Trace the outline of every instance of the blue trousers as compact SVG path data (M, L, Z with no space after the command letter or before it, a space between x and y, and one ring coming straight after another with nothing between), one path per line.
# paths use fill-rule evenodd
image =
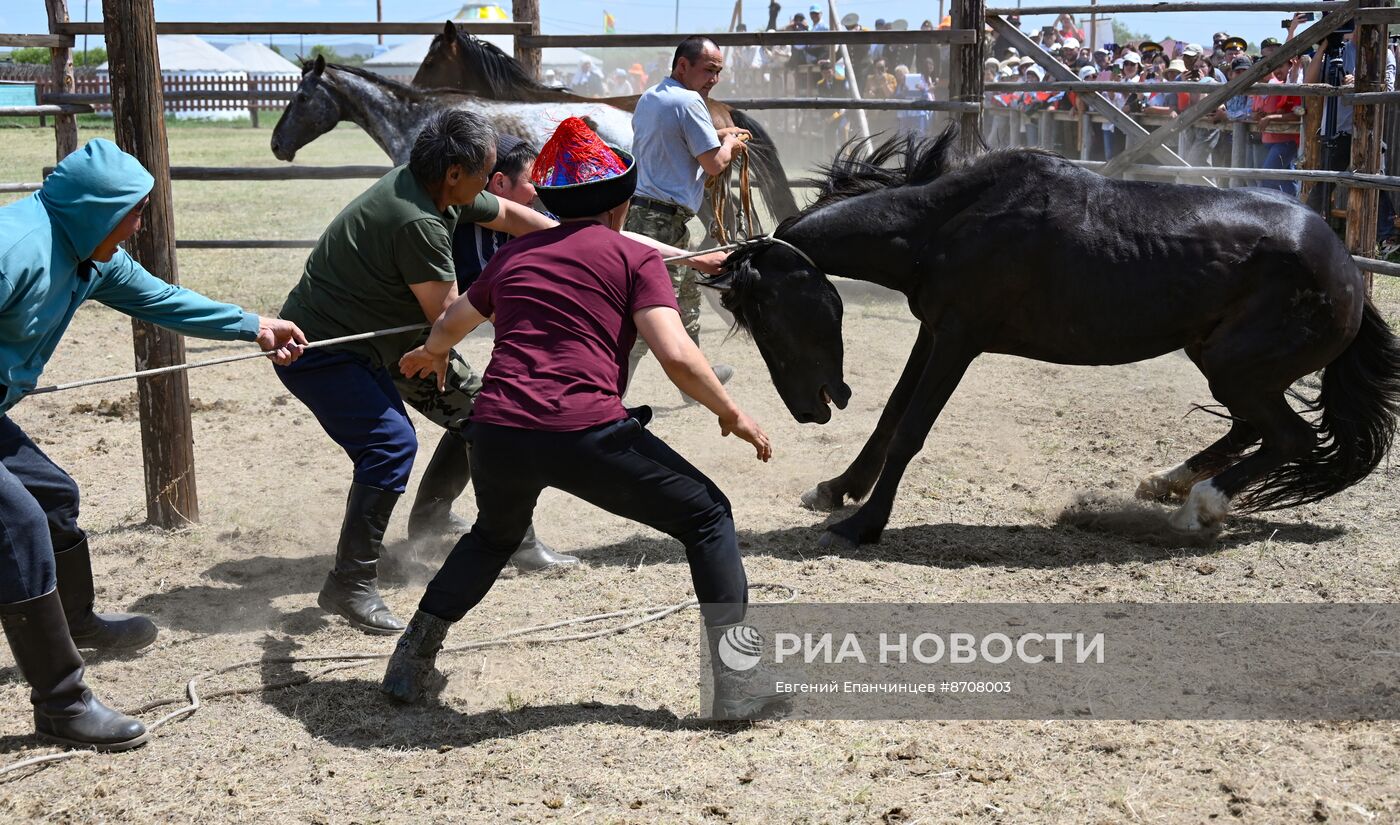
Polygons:
M1261 145L1265 152L1261 167L1267 169L1293 169L1299 146L1297 142L1288 141ZM1284 180L1264 180L1259 182L1263 187L1277 190L1295 198L1299 195L1301 182Z
M44 595L56 587L54 549L67 550L85 537L77 523L79 511L79 490L73 479L38 448L19 426L6 416L0 416L0 604L11 604Z
M311 410L326 433L347 453L354 465L353 482L400 494L406 489L417 447L417 437L400 395L387 369L374 366L367 358L345 351L312 349L306 352L290 366L275 366L275 373L289 391Z
M476 423L469 424L466 433L473 446L471 457L479 517L470 532L457 543L425 592L418 609L448 621L458 621L487 594L529 527L539 493L546 487L556 488L612 513L647 525L683 542L696 595L708 625L741 622L747 600L747 582L737 541L730 502L712 481L644 427L640 419L631 417L577 432L547 432Z

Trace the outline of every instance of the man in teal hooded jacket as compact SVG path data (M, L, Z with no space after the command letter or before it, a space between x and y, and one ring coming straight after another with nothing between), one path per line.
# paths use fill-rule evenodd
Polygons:
M103 706L85 685L79 647L102 650L134 650L152 643L158 630L147 617L93 612L94 592L86 535L78 526L79 491L71 477L46 456L7 414L33 388L80 304L91 298L129 315L183 333L211 339L256 341L278 363L291 363L307 339L292 322L264 318L163 281L149 273L117 246L137 231L154 180L138 161L107 140L92 140L59 163L37 194L0 209L0 619L20 670L31 686L38 736L62 745L118 751L144 743L147 733L140 722Z

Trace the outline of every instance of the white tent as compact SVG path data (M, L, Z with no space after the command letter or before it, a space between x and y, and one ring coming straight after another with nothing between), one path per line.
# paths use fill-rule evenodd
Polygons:
M385 76L410 76L417 72L432 43L432 35L413 38L366 61L365 67ZM562 77L571 77L578 69L581 61L588 60L601 69L601 61L578 49L563 47L542 49L542 70L555 69ZM467 4L452 19L459 22L471 22L510 19L508 14L497 5ZM476 35L479 39L492 43L507 54L513 54L513 38L509 35Z
M166 35L157 37L158 54L161 72L168 88L182 80L198 85L200 81L215 82L234 88L241 81L245 88L249 76L240 63L209 43L194 35ZM210 119L231 120L246 117L246 102L238 109L238 101L215 101L184 100L167 102L167 111L182 119ZM97 68L98 77L106 77L109 65L104 63Z
M300 77L301 71L298 66L264 44L254 41L242 41L225 48L223 53L236 61L250 77Z

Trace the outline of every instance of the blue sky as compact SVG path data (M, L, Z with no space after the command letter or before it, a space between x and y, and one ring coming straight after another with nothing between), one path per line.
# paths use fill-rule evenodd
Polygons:
M210 4L207 0L155 0L158 20L283 21L317 20L336 21L374 20L375 0L239 0L233 3ZM676 1L666 0L541 0L544 33L601 33L604 9L614 14L620 32L673 31ZM1242 13L1163 13L1120 16L1131 30L1209 44L1211 34L1219 29L1245 37L1252 43L1280 34L1281 11ZM876 17L908 19L913 27L938 15L938 3L907 0L836 0L842 13L857 12L868 27ZM733 6L726 0L680 0L679 16L682 31L726 29ZM437 22L449 18L462 4L453 0L383 0L385 20ZM5 0L0 5L0 31L11 33L39 33L47 30L43 0ZM763 25L767 17L765 0L748 0L743 17L751 29ZM783 19L798 11L805 12L812 0L783 0ZM72 18L83 20L85 0L68 0ZM101 20L101 0L86 0L91 21ZM367 37L314 37L315 42L367 41ZM1050 19L1023 18L1023 27L1032 30ZM1016 0L994 0L994 5L1011 4ZM403 38L385 38L391 44ZM509 11L509 0L501 4Z

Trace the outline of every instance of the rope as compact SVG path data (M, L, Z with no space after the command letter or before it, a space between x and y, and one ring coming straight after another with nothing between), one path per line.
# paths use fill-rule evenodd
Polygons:
M731 231L726 225L725 211L729 198L729 182L734 163L727 166L720 174L708 177L705 184L705 193L711 203L713 216L712 231L714 237L721 244L729 244L730 240L741 241L749 239L755 231L761 232L754 217L750 178L750 161L747 147L741 143L738 154L740 209L735 213L734 226Z
M362 666L371 662L388 659L393 653L334 653L328 654L248 659L191 677L185 684L185 706L164 715L146 727L151 734L168 724L192 715L202 708L206 699L274 691L307 684L329 674ZM516 629L492 638L442 648L440 655L518 644L535 645L589 640L621 633L700 605L694 598L670 605L639 607L567 619L551 623ZM302 664L316 662L342 662L309 674L300 674L284 680L247 687L218 690L202 696L197 687L201 681L249 667L273 664ZM92 750L68 750L19 760L0 769L0 776L34 766L69 760L97 753ZM616 626L564 635L538 635L562 628L628 617L639 616ZM797 596L796 588L783 584L749 583L750 590L782 591L786 595L769 604L791 603ZM179 703L182 699L170 698L151 702L129 711L128 715L137 715Z
M143 370L35 388L26 394L30 396L58 392L119 381L146 378L194 369L262 358L270 357L273 353L261 351ZM431 327L426 322L321 340L304 345L305 350L425 329ZM737 243L664 258L664 262L668 263L706 255L714 252L731 250L739 247Z

